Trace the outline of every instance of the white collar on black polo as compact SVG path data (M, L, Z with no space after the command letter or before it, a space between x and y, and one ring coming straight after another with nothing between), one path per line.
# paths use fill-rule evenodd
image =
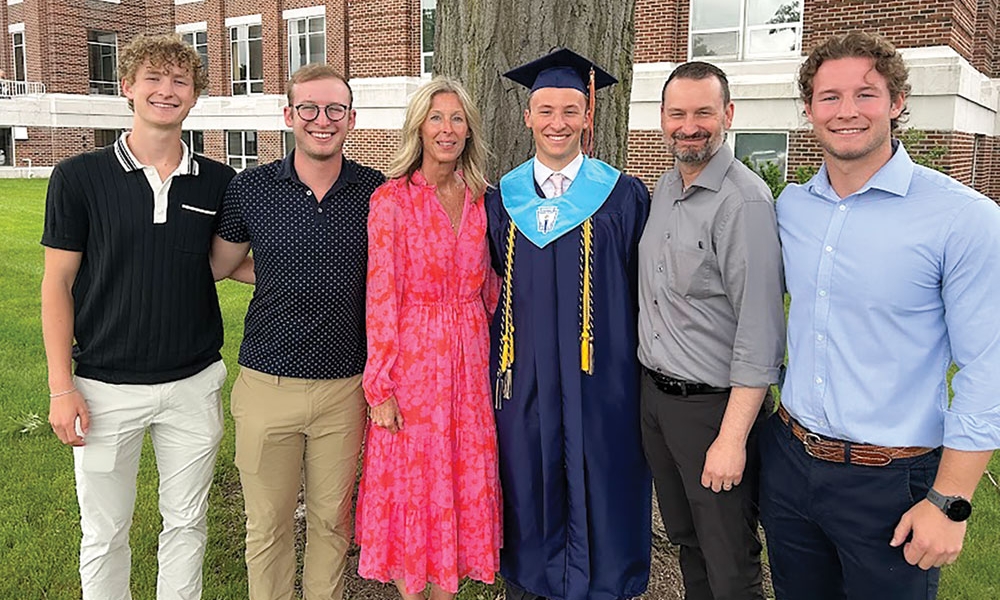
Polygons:
M130 135L131 131L126 131L117 139L114 145L115 154L123 169L128 172L139 170L145 166L136 158L128 146L126 139ZM192 175L197 176L199 173L199 166L194 156L185 143L181 139L182 151L182 156L179 168L175 173L179 175Z

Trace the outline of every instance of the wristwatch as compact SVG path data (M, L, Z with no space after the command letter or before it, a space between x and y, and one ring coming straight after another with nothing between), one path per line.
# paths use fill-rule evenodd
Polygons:
M929 502L940 509L951 521L958 522L962 522L968 519L972 511L972 506L969 500L961 496L946 496L932 488L928 492L926 498Z

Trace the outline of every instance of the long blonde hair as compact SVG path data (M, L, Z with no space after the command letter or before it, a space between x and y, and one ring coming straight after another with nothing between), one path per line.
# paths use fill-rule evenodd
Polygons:
M478 198L484 194L487 184L484 172L484 164L487 159L488 152L483 135L482 119L479 111L466 90L457 80L448 77L438 76L422 86L416 91L409 101L401 134L401 143L386 172L389 178L409 177L421 167L423 156L423 146L420 129L430 111L434 96L443 93L454 93L460 101L469 126L469 137L466 141L464 149L458 160L458 168L463 171L464 179L474 198Z

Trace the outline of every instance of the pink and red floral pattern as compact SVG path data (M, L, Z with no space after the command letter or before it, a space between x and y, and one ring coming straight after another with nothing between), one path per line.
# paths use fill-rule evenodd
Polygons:
M356 533L361 549L359 574L380 581L403 580L408 593L421 592L429 581L454 594L464 576L490 583L499 567L502 510L497 460L497 449L488 372L489 347L488 322L497 302L499 283L490 266L483 202L466 190L462 218L456 234L432 187L418 171L410 178L393 179L378 189L371 198L367 295L368 357L364 375L365 396L372 406L396 396L405 427L397 434L369 425L357 510Z

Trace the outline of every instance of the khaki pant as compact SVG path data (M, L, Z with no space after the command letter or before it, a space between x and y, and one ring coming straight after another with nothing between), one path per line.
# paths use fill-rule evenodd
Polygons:
M292 600L295 574L294 515L304 467L307 544L305 551L302 583L304 600L342 600L344 593L343 574L352 531L350 519L351 500L367 411L360 376L333 380L308 380L269 375L243 367L232 390L231 406L236 426L236 466L240 469L247 519L246 555L250 600Z

